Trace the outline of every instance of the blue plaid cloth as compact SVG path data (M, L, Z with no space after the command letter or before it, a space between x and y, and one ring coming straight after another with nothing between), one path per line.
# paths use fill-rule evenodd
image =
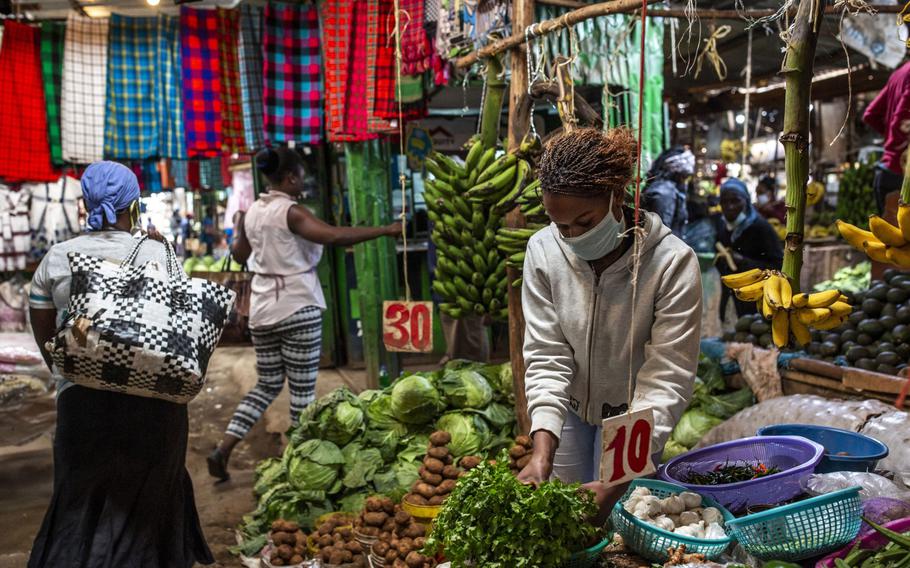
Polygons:
M171 174L174 181L174 186L176 187L189 188L188 163L188 160L184 159L173 159L171 162Z
M160 193L162 189L161 173L159 167L159 160L155 159L142 160L141 167L143 186L143 191L150 193Z
M238 49L242 110L246 147L251 152L256 152L264 146L263 90L262 8L242 4L240 24L241 31Z
M160 152L162 156L177 159L186 159L187 155L183 122L183 116L181 82L181 57L179 19L171 16L159 15L158 30L156 86Z
M155 99L155 51L157 39L157 19L127 17L114 14L110 18L104 144L104 155L111 159L142 159L156 156L159 150L158 127Z
M212 158L199 160L199 184L201 188L206 190L213 189L219 190L224 188L221 171L222 157L216 157Z

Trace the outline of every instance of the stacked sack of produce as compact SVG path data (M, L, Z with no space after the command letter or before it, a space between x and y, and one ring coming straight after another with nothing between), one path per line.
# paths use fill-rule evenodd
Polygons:
M437 447L429 438L437 429L448 434L444 459L456 461L465 456L490 455L511 445L516 425L513 407L511 364L490 365L454 360L439 371L404 375L387 389L366 391L357 396L345 388L338 389L307 407L290 433L290 442L281 457L264 460L257 465L254 491L258 499L258 507L245 517L241 532L245 542L240 551L249 557L264 545L264 536L273 521L283 519L295 522L309 529L321 515L336 511L359 512L367 497L378 493L399 499L419 480L428 446Z
M31 394L39 394L47 392L52 378L31 333L5 332L0 335L0 404Z

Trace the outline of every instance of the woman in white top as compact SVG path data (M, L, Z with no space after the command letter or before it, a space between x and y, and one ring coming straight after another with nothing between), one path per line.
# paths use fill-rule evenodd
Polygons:
M220 480L228 479L227 465L231 452L280 392L287 376L291 398L291 420L295 422L300 411L313 401L321 347L322 313L326 307L317 271L324 245L348 246L384 236L395 236L401 233L400 222L381 227L340 227L329 225L316 217L305 207L297 204L306 174L302 157L292 149L278 147L262 150L256 157L256 167L269 181L269 191L261 196L237 222L232 254L237 263L250 262L253 277L249 322L257 360L258 382L238 406L219 447L208 457L209 473Z

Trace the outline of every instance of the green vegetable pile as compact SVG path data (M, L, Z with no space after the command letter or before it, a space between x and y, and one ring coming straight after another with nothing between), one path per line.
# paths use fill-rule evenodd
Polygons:
M510 469L508 455L503 451L495 464L486 462L469 471L458 483L435 521L423 554L433 554L442 547L453 568L480 566L487 568L544 568L565 566L572 553L589 547L598 532L586 519L595 514L597 508L591 492L581 491L578 484L568 485L558 481L545 482L537 488L520 483Z
M844 293L856 293L870 288L871 268L871 261L862 261L853 266L846 266L836 271L831 280L824 281L817 284L813 287L813 291L822 291L834 289L840 290Z
M689 407L684 413L674 429L662 455L662 462L687 452L698 443L705 434L713 428L740 411L754 404L755 399L749 388L727 392L719 362L713 360L702 354L699 361L693 399Z
M838 190L836 212L837 218L861 228L868 228L869 215L873 214L878 212L874 197L873 187L875 160L871 155L867 162L853 164L843 172Z
M290 441L282 457L266 459L256 466L254 491L258 499L258 507L245 517L241 531L245 543L240 552L253 552L273 521L280 518L310 529L319 516L333 511L360 512L367 496L378 493L398 498L419 478L420 459L425 455L430 432L440 429L451 433L450 452L457 458L467 455L494 455L498 450L508 447L515 434L511 365L489 365L457 360L436 372L406 374L385 390L368 390L357 396L346 388L338 389L307 407L290 433Z
M910 566L910 533L901 534L890 530L864 519L872 528L887 538L889 544L878 550L862 549L858 542L845 558L835 560L835 568L885 568Z

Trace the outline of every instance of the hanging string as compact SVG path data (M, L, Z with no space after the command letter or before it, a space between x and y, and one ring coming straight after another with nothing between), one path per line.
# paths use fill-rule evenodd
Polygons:
M746 164L746 160L748 151L750 118L750 101L752 77L753 34L753 28L749 27L747 31L747 58L745 71L746 75L745 81L744 112L745 119L743 125L742 152L742 171L744 172Z
M698 78L701 71L704 60L707 58L714 68L716 74L721 81L725 80L727 75L727 68L725 63L718 51L717 44L717 40L724 38L730 33L732 29L730 25L723 25L716 28L708 38L704 40L704 44L696 59L695 78Z
M407 208L408 194L406 186L406 177L401 162L401 157L405 155L405 143L403 119L403 108L401 84L402 74L402 64L401 37L404 30L401 26L401 12L399 0L394 0L394 10L395 26L394 30L395 40L396 72L396 85L398 104L399 156L399 180L401 192L402 206L400 217L402 232L403 254L403 272L405 288L405 300L411 302L411 291L409 281L407 234ZM410 22L410 15L405 11L408 21L405 25Z
M832 148L844 131L847 125L852 109L852 71L849 51L843 38L843 25L845 16L849 13L854 14L862 13L873 14L877 13L863 0L837 0L834 5L835 9L842 8L838 26L838 39L845 54L848 83L847 109L841 126L837 134L828 145ZM910 47L910 39L907 39L907 46ZM910 5L910 1L904 9L905 11Z

